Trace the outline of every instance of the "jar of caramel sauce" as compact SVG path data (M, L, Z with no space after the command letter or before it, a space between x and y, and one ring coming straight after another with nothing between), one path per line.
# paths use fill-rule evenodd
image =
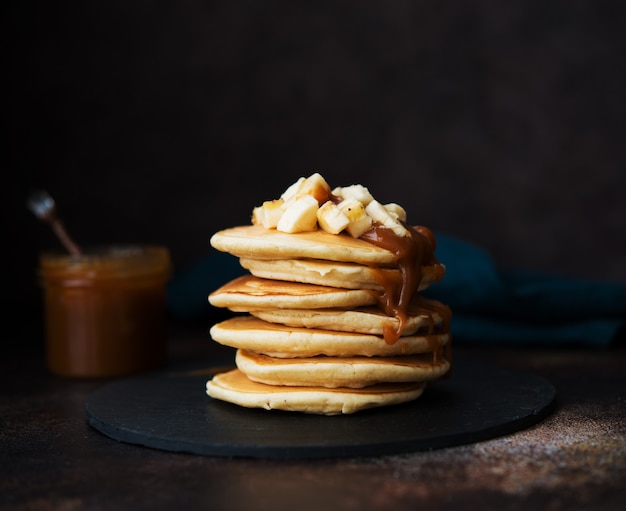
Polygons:
M155 246L109 246L86 250L79 256L57 253L43 253L39 260L39 275L44 297L47 366L53 374L69 377L114 377L158 368L165 364L167 352L166 284L172 272L168 248Z

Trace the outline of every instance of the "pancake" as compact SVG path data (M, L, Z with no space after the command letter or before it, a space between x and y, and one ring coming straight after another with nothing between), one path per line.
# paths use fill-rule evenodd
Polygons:
M331 261L304 259L276 259L272 260L241 258L239 263L254 275L261 278L297 282L350 289L363 289L384 290L383 282L400 284L402 276L398 269L384 268L377 268L360 264ZM445 270L443 265L422 266L422 277L417 291L422 291L443 277Z
M361 388L380 383L430 381L443 376L448 370L450 366L449 362L442 358L434 362L432 354L386 357L348 357L344 358L323 356L307 358L280 359L239 349L236 355L236 366L250 379L257 382L273 385L302 386L318 386L330 388L344 387L349 388Z
M449 342L449 333L423 335L413 335L401 337L392 344L387 343L381 336L307 328L299 328L271 323L247 315L234 317L213 325L210 330L210 334L214 341L227 346L253 351L280 358L307 357L322 355L341 357L362 356L386 356L409 355L440 351Z
M216 307L224 307L237 312L259 309L276 308L301 309L342 307L349 308L375 304L377 300L375 292L368 290L356 289L352 290L290 282L277 281L266 279L262 279L249 275L245 275L232 280L209 295L209 302Z
M269 385L251 381L240 370L237 369L217 375L207 382L206 391L209 396L244 407L281 410L326 415L350 414L369 408L399 404L417 399L423 392L425 383L383 383L360 389L332 389L321 387L294 387Z
M245 225L231 228L217 232L210 238L210 244L215 248L241 258L262 259L320 259L325 260L392 267L396 265L395 255L390 251L379 247L362 239L354 238L346 234L337 235L328 233L319 229L314 231L294 233L287 233L271 229L266 229L259 225Z
M393 316L388 316L375 307L363 307L354 309L274 309L254 310L248 311L254 316L265 321L281 324L292 327L316 328L336 331L362 333L383 336L386 329L397 330L399 325L399 320ZM423 329L431 330L445 320L436 308L444 308L443 304L432 301L434 305L430 310L417 306L409 309L407 318L400 336L412 335Z

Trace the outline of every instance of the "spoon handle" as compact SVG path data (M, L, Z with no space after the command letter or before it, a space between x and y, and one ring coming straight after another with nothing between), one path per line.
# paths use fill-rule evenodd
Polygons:
M28 208L34 213L37 218L48 223L52 228L54 232L61 242L71 255L76 256L81 256L81 251L75 242L71 239L57 213L54 199L45 191L41 190L32 193L27 201Z

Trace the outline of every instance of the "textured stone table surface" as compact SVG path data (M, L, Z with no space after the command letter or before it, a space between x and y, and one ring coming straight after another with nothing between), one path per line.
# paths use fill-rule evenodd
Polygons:
M5 352L0 377L0 509L18 510L125 510L161 509L350 510L477 509L626 510L626 349L599 351L570 348L517 348L456 345L455 357L479 357L496 364L539 374L553 382L558 394L555 412L537 425L503 437L456 447L390 456L305 460L275 460L210 457L168 452L116 442L86 425L84 404L91 394L107 382L63 379L49 375L44 366L42 343L23 338L34 334L18 333L4 339ZM218 355L204 330L176 331L171 332L170 363L183 363L206 360Z

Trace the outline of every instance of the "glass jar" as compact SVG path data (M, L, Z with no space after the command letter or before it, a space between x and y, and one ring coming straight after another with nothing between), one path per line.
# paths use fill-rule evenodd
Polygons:
M168 248L153 246L107 246L87 250L80 256L57 253L45 253L40 256L39 271L44 297L47 365L50 371L60 376L77 377L113 377L159 368L165 363L167 351L166 284L172 272Z

